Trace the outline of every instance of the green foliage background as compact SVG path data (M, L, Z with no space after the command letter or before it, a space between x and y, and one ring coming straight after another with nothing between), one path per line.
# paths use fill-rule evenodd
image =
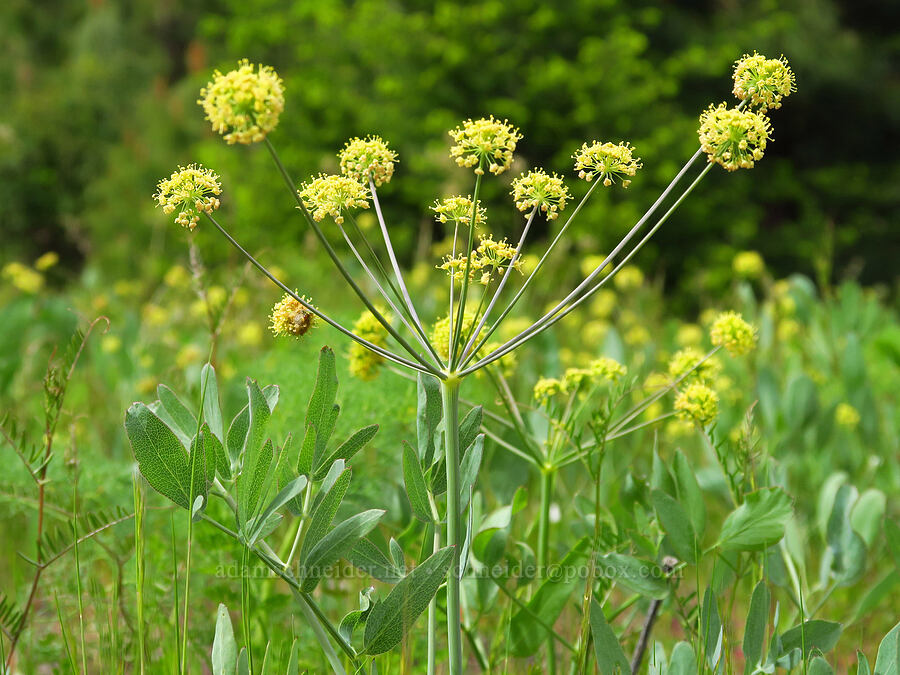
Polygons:
M525 132L518 155L519 169L539 165L571 176L570 154L586 139L632 140L646 166L628 193L594 199L573 246L584 252L604 252L694 149L697 115L708 103L731 98L726 74L735 58L754 49L770 55L787 54L797 75L798 91L784 109L772 113L776 139L758 169L730 177L717 170L701 200L690 200L677 227L664 229L641 263L684 291L722 288L734 249L757 248L775 269L892 282L898 237L892 219L900 202L900 161L887 150L899 140L898 81L891 73L900 48L890 29L899 16L894 3L823 0L663 3L610 0L439 2L220 0L216 2L58 2L53 13L25 0L12 0L0 8L0 37L9 47L0 69L0 89L10 103L0 113L0 227L5 243L2 258L35 257L44 250L60 251L72 272L95 265L105 277L132 274L135 266L156 272L179 234L154 214L148 195L176 161L202 161L215 167L225 179L225 206L243 214L237 229L252 246L300 243L302 228L288 223L291 206L282 199L261 148L233 152L212 136L194 100L214 67L228 68L240 57L272 64L287 82L287 108L274 138L289 166L309 174L336 166L333 156L350 132L383 134L401 154L400 174L389 189L398 243L409 255L432 235L427 207L436 196L469 189L446 155L448 129L463 119L491 113L511 120ZM509 200L500 182L487 194L491 202ZM709 272L690 281L684 272L702 262Z

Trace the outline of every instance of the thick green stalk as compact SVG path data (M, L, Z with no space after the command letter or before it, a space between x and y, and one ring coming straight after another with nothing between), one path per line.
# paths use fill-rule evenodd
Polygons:
M538 529L538 539L536 555L538 569L541 575L545 575L548 562L548 558L550 523L550 515L551 499L556 471L554 467L544 466L541 472L540 501L540 509ZM547 649L547 672L552 674L556 672L555 646L552 638L548 638L546 645Z
M445 458L447 481L447 506L446 519L448 544L454 547L453 563L450 569L447 585L447 626L450 675L462 675L463 671L460 607L460 582L459 575L462 541L460 505L460 482L459 469L460 459L459 436L459 393L460 381L454 377L441 381L445 444Z
M434 596L428 605L427 664L427 675L434 675L436 671L437 627L437 600ZM441 547L441 540L440 523L435 516L434 523L433 548L433 553L436 553Z

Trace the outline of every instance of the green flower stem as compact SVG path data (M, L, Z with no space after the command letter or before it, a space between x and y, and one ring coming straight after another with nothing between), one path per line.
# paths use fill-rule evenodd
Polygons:
M460 459L459 436L459 395L460 379L443 379L440 384L441 388L445 439L445 458L447 481L447 504L446 508L447 542L454 547L453 560L450 569L447 584L447 626L450 675L462 675L463 671L460 607L460 552L463 546L461 527L460 500L460 480L459 469Z
M354 648L345 640L323 612L311 595L302 591L298 582L265 542L260 542L250 551L273 572L290 586L295 595L301 603L301 608L306 607L312 612L310 624L314 627L314 632L318 638L322 638L320 645L326 654L334 652L327 638L330 636L351 661L357 673L366 673ZM240 535L203 512L201 518L236 541L241 542ZM233 505L233 500L229 496L228 502ZM339 672L344 672L342 668Z
M408 322L405 311L398 308L390 296L381 285L375 275L362 257L345 230L342 225L338 225L347 245L355 257L357 261L363 269L381 295L403 324L416 338L422 346L424 348L429 351L434 351L429 342L421 337L416 329ZM441 364L441 360L437 359L436 364ZM433 355L437 358L436 354Z
M539 208L535 207L528 217L514 254L508 264L501 280L488 306L468 341L463 351L460 362L464 365L474 356L473 345L482 329L501 294L507 282L510 277L515 264L519 258L526 238Z
M382 212L375 185L370 175L369 183L373 204L382 234L383 240L399 287L414 324L422 337L428 340L423 324L419 318L399 266L388 230ZM444 365L432 346L431 352L438 358L438 362Z
M460 340L470 279L471 263L471 253L474 241L474 233L477 215L477 211L481 188L482 174L477 174L473 196L473 202L468 231L468 241L466 250L466 264L464 274L461 282L462 286L456 316L456 328L451 334L450 345L449 366L451 370L455 369L457 362L456 358ZM451 286L453 281L451 276Z
M368 297L356 283L344 266L322 231L309 212L297 191L294 183L280 159L270 140L266 138L265 143L282 176L287 187L297 203L299 209L316 235L332 262L352 289L367 308L384 327L387 332L417 361L430 373L434 375L438 375L438 370L419 355L417 351L406 341L377 310Z
M675 179L657 201L598 267L562 301L529 328L507 342L485 358L460 372L460 375L467 375L503 356L547 329L563 318L589 298L616 274L646 243L665 222L714 165L709 163L650 230L614 268L610 273L585 292L583 291L603 270L637 232L674 185L681 173ZM683 173L701 153L699 150L682 170ZM576 296L578 299L569 304Z
M528 287L568 228L570 224L580 211L600 182L595 180L578 205L571 213L564 224L540 259L534 270L528 276L522 286L500 315L499 317L474 349L470 350L469 358L464 365L468 363L475 354L480 350L503 320L513 309Z
M449 291L448 329L448 347L447 362L449 365L454 336L454 299L455 281L451 270L450 278ZM459 221L454 221L454 230L451 257L455 259L457 252L457 246L459 225Z
M207 217L219 231L234 246L259 270L282 290L293 298L305 308L326 323L356 342L377 353L386 359L402 366L441 378L443 375L421 367L417 364L372 343L358 336L324 313L309 303L273 275L234 239L216 220L213 216L206 214Z

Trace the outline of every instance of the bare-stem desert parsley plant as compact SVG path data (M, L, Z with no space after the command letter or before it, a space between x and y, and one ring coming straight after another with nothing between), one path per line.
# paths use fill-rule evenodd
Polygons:
M217 71L199 100L214 129L230 144L264 142L300 214L367 312L354 326L346 327L274 275L239 243L214 215L220 189L215 173L198 166L181 169L160 184L157 199L166 213L178 212L176 222L192 229L203 216L286 295L271 314L275 334L302 335L319 319L354 340L354 369L370 376L382 361L392 363L438 384L443 425L443 453L418 454L414 473L434 480L441 470L447 494L442 515L434 503L427 506L436 522L435 551L442 541L452 547L453 558L445 584L449 674L464 673L460 612L461 552L468 549L461 515L469 499L461 490L462 441L459 415L460 389L465 379L503 359L574 311L610 282L669 218L716 163L729 171L751 167L763 157L772 133L766 110L777 107L794 89L794 76L784 59L770 60L756 54L739 59L734 70L734 92L741 102L734 108L723 102L700 115L699 148L623 238L567 295L540 317L503 342L490 341L528 289L540 278L544 265L598 186L627 188L642 165L629 142L590 141L574 152L574 172L591 186L570 213L541 257L527 275L522 273L522 255L535 218L558 219L571 199L562 177L536 168L511 181L514 205L526 219L517 243L497 240L484 230L487 215L481 203L483 181L509 171L521 133L512 123L492 117L466 121L451 131L450 158L475 175L472 193L438 199L433 208L439 221L452 227L452 252L438 266L448 274L447 311L429 329L411 296L391 241L393 227L383 213L377 189L392 179L397 156L379 136L350 139L340 153L341 175L320 175L298 184L283 164L270 137L284 108L283 84L271 68L240 61L238 69L223 75ZM703 423L716 414L716 394L699 382L686 385L675 404L679 413ZM728 316L714 330L713 343L738 352L746 348L753 331ZM369 296L351 275L333 241L342 240L380 295L378 300ZM358 224L353 212L372 207L379 227L381 253ZM433 672L436 618L429 618L429 672ZM568 374L566 386L601 375L588 371ZM539 398L554 396L556 384L545 382L538 386ZM513 278L518 289L500 310L501 297ZM708 164L697 172L694 167L705 154Z

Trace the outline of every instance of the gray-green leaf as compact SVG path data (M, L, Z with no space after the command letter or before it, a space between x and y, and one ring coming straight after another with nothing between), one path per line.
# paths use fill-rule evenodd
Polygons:
M746 500L727 517L719 535L718 546L724 550L757 550L776 543L783 537L786 524L791 515L791 504L789 496L778 488L763 488L746 495Z
M444 580L453 561L454 547L446 547L437 551L396 585L384 600L373 607L367 619L364 637L364 651L368 654L375 655L387 652L400 643L403 637L427 606Z
M143 403L135 403L126 411L125 428L141 473L153 488L183 508L190 509L190 469L188 453L173 431Z

